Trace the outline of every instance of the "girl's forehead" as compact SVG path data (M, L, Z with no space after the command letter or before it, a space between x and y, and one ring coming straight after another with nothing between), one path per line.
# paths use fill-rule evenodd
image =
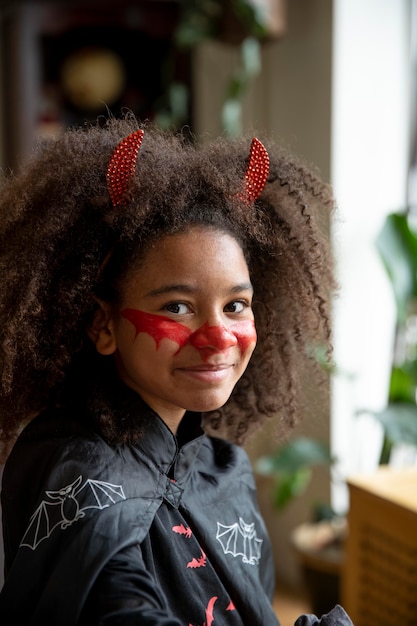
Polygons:
M229 234L218 230L195 227L184 232L171 235L166 235L152 245L145 254L139 266L132 268L127 277L127 284L135 283L147 289L155 289L156 285L160 285L165 283L174 285L178 278L178 284L203 285L203 281L236 284L249 283L249 270L242 249L238 241Z
M238 248L243 253L242 246L236 237L232 234L224 229L213 227L211 226L197 225L187 228L186 230L174 233L164 233L160 237L155 239L149 247L144 252L142 259L142 263L146 263L147 259L157 263L161 262L163 255L169 255L174 253L186 256L200 256L204 254L215 257L219 250L223 248Z

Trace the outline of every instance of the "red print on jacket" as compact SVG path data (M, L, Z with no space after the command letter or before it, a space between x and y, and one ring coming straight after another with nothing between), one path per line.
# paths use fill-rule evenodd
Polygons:
M202 556L196 559L195 557L187 564L187 568L193 568L205 567L206 565L206 555L202 550Z
M190 527L186 527L182 524L177 526L172 527L172 531L179 534L184 535L189 539L192 535L192 531Z
M214 619L214 614L213 616L214 609L214 605L217 599L217 597L212 597L209 601L205 613L206 611L206 620L203 624L202 626L212 626ZM191 624L189 624L189 626L194 626Z

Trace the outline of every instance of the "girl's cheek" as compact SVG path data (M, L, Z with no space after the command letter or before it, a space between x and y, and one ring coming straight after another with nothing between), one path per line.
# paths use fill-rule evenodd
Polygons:
M244 354L252 343L256 343L257 339L257 335L254 320L246 320L241 322L231 325L230 329L236 336L241 353Z

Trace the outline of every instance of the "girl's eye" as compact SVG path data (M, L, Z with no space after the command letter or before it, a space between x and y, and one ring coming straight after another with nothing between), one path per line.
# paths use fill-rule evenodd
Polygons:
M164 310L168 311L171 313L178 315L183 315L188 313L189 311L189 306L183 303L175 302L164 306Z
M250 306L248 302L239 300L231 302L227 306L226 304L225 310L226 312L235 313L239 313L241 312Z

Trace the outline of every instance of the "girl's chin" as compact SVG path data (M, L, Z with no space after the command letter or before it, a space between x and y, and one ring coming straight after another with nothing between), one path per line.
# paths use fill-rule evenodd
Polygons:
M197 401L188 405L187 410L195 412L199 412L204 413L214 411L219 409L223 407L226 403L230 397L230 394L226 394L219 397L213 398L209 398L202 400Z

